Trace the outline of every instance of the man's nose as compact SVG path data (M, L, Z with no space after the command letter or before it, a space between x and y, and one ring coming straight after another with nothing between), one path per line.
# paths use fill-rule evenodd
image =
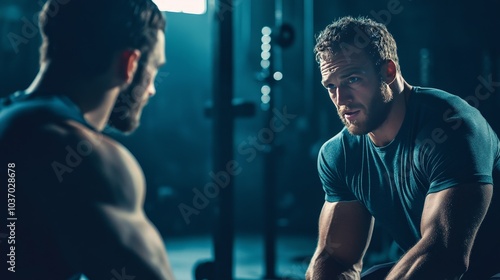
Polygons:
M150 83L150 84L147 90L148 92L148 96L151 97L155 95L156 93L156 88L154 82Z
M335 97L337 105L338 106L347 105L352 102L352 94L349 89L347 89L344 87L340 86L335 89Z

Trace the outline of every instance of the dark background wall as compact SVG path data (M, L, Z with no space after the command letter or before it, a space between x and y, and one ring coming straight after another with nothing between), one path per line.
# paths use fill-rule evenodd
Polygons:
M271 168L276 175L278 227L281 233L301 232L315 234L318 215L323 202L323 194L316 172L316 155L321 144L341 130L341 124L325 91L321 86L319 72L313 57L314 35L336 18L346 15L366 15L386 23L398 43L402 72L410 84L437 87L466 98L483 112L495 129L499 129L499 118L496 112L500 105L498 96L500 77L500 0L458 1L380 0L372 1L282 0L282 21L294 27L295 39L291 46L281 50L279 70L283 73L283 79L277 83L272 93L277 109L296 115L282 131L273 135L273 142L280 148L277 164ZM269 0L235 0L233 5L223 13L214 14L215 7L210 4L205 15L167 13L167 65L161 69L156 82L157 94L145 110L140 128L130 137L112 135L129 148L141 164L147 179L148 189L146 204L147 213L165 236L211 232L214 223L215 203L211 200L207 207L190 216L187 224L178 208L181 203L192 205L194 187L200 189L211 180L208 172L219 172L211 167L212 153L211 120L205 116L204 111L212 96L213 61L213 41L212 30L215 18L231 13L234 17L235 98L253 102L258 107L255 116L238 119L235 123L235 160L241 165L242 173L234 177L236 227L239 232L257 232L262 229L263 209L263 196L266 186L263 176L265 165L264 152L255 148L255 158L249 159L249 154L241 152L241 148L251 148L250 139L257 137L269 124L260 106L262 82L256 78L260 68L262 26L274 27L275 8L280 6ZM38 2L3 0L0 4L0 96L5 96L16 90L26 88L38 71L38 48L41 36L32 21L41 6ZM484 86L478 96L475 89L489 80L493 82L489 88Z

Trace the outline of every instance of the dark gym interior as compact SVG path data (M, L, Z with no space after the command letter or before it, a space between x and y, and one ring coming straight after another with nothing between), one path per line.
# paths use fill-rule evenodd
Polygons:
M459 1L401 0L350 1L340 0L201 0L185 2L198 3L197 13L166 11L166 50L167 64L161 68L155 83L157 93L144 110L140 128L130 136L109 134L130 149L142 167L147 181L146 213L163 236L175 275L180 280L196 279L195 270L212 269L210 264L213 260L235 279L302 279L316 244L318 217L324 201L324 194L316 169L317 154L322 144L341 130L343 126L320 80L320 74L313 52L315 37L326 25L342 15L367 16L385 24L396 39L402 73L410 84L440 88L462 97L482 112L497 133L500 129L500 118L497 111L500 106L500 0ZM37 14L44 1L2 0L0 6L0 98L30 85L38 70L40 36L37 24ZM377 227L365 260L365 266L397 259L400 253L387 235ZM487 89L478 94L479 85Z

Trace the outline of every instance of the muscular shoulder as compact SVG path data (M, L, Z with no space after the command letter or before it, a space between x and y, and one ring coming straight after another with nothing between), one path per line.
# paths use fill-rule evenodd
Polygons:
M73 121L67 121L60 124L48 124L38 129L37 137L44 140L38 143L50 143L48 148L38 144L38 154L51 168L52 173L56 180L63 190L71 190L72 194L94 199L113 204L118 203L128 207L138 207L143 198L144 178L141 168L135 159L125 147L113 139L98 132L93 131L81 124Z
M491 183L492 168L499 155L499 144L497 136L478 110L457 96L441 91L427 89L417 91L414 99L415 103L411 105L412 117L417 117L418 122L411 125L415 143L413 154L415 165L430 184L430 192L434 192L460 184L472 182Z
M427 88L417 88L410 104L410 110L412 117L416 123L412 125L412 129L418 129L414 132L418 141L434 144L440 144L445 142L449 144L462 141L482 142L487 140L488 144L496 144L496 137L488 123L477 109L469 104L460 97L440 90Z
M450 128L454 130L465 128L473 127L477 124L486 124L486 120L482 116L480 112L476 108L472 106L459 96L441 90L430 88L421 88L417 87L411 100L410 106L424 124L434 124L446 128Z
M319 151L318 160L318 169L321 174L329 174L333 172L342 177L340 174L345 174L346 166L351 158L359 158L352 153L360 153L359 148L361 144L363 136L354 136L349 133L345 127L339 133L324 143Z
M353 152L357 151L361 144L363 136L357 136L351 135L345 127L341 131L330 139L323 144L318 155L322 158L327 161L335 161L340 159Z

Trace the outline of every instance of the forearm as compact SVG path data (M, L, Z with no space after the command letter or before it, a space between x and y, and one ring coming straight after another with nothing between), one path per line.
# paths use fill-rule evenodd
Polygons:
M453 260L461 259L460 258L450 257L451 254L444 253L443 250L427 248L424 246L420 246L417 242L417 245L407 252L398 262L393 268L385 280L400 280L423 279L431 280L432 279L460 279L461 276L466 270L465 266Z
M306 280L321 280L330 279L347 280L351 280L360 279L361 264L357 264L352 266L346 266L341 264L332 257L328 252L324 251L324 252L316 254L313 257L309 265L308 269L306 273Z

